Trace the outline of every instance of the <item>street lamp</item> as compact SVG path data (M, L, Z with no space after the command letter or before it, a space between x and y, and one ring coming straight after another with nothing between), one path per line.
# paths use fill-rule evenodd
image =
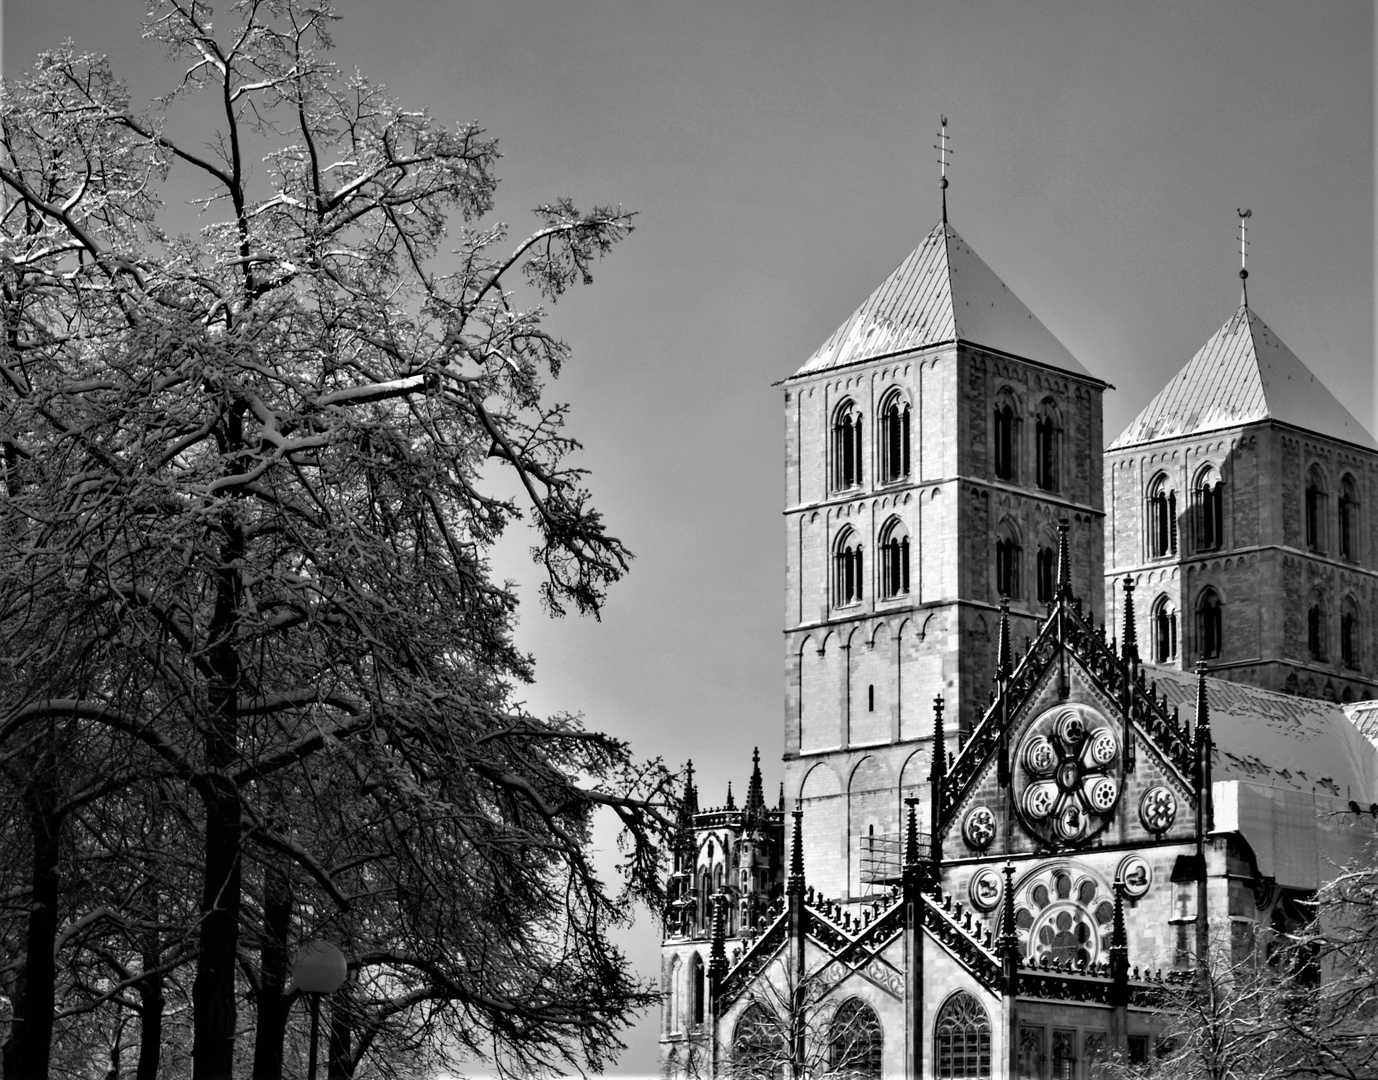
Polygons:
M339 989L347 977L347 962L342 952L334 945L321 941L311 941L301 946L295 955L292 966L292 977L295 988L306 996L311 1017L308 1080L315 1080L316 1072L320 997L334 993Z

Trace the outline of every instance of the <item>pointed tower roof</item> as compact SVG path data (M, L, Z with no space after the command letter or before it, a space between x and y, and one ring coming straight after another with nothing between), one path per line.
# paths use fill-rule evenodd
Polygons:
M749 782L747 798L744 810L748 818L762 814L765 808L762 776L759 764L760 759L758 747L753 749L753 767Z
M794 378L958 340L1090 378L1084 368L992 271L948 223L941 221L903 262L800 368Z
M1270 419L1365 448L1378 450L1378 442L1304 365L1251 308L1242 306L1111 444L1111 449L1166 438L1183 436Z

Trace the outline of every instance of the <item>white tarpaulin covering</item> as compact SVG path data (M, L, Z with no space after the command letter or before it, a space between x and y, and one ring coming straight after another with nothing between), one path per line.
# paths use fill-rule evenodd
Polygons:
M1351 800L1366 808L1378 799L1378 748L1361 733L1339 705L1317 700L1288 696L1240 684L1207 679L1207 696L1214 748L1212 765L1216 834L1236 832L1247 841L1255 857L1259 874L1287 888L1313 889L1334 876L1339 867L1363 854L1365 838L1372 836L1373 820L1355 817L1347 807ZM1183 720L1195 728L1196 676L1188 673L1150 668L1149 675Z

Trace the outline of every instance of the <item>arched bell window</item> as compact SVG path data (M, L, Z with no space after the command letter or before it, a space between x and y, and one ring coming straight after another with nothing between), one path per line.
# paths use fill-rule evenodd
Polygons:
M857 998L851 998L838 1007L829 1025L829 1076L845 1077L849 1080L878 1080L882 1075L882 1032L878 1016L872 1008Z
M1319 466L1313 464L1308 471L1305 489L1305 537L1308 550L1320 553L1326 551L1326 510L1328 499L1328 493L1324 475Z
M1046 536L1040 543L1037 553L1036 577L1037 583L1037 598L1040 603L1049 604L1054 601L1056 589L1056 554L1055 545Z
M881 476L883 482L895 482L910 475L910 404L900 389L894 388L883 397L880 412L881 442Z
M1346 474L1341 480L1338 508L1339 553L1342 558L1353 561L1359 559L1359 505L1356 482L1351 475Z
M860 486L863 478L863 422L861 412L852 400L848 399L838 406L834 413L833 430L833 488L839 490Z
M1358 607L1353 598L1347 596L1342 604L1340 641L1341 645L1341 662L1347 669L1360 669L1360 628Z
M948 998L939 1011L935 1021L933 1067L935 1080L985 1080L992 1075L991 1042L991 1024L986 1010L973 995L965 991L958 991Z
M997 595L1015 598L1020 596L1022 549L1017 531L1012 523L1007 520L1001 523L996 532L996 551L995 582Z
M863 599L864 570L862 545L859 534L849 527L844 529L834 546L834 606L843 606L859 602Z
M1193 493L1196 550L1201 551L1215 551L1224 545L1223 481L1213 467L1208 466L1198 474Z
M1154 662L1160 664L1167 663L1177 658L1178 644L1177 613L1168 597L1160 596L1151 609L1151 615Z
M1328 658L1328 614L1323 594L1313 593L1308 607L1307 618L1307 645L1309 659L1323 661Z
M1050 399L1046 399L1041 403L1035 423L1035 481L1040 489L1051 492L1059 492L1060 486L1062 428L1056 404Z
M1018 403L1010 389L1006 387L997 394L995 402L992 435L994 475L999 479L1013 481L1017 478L1018 434L1020 423Z
M880 545L881 575L881 597L888 599L908 594L910 590L910 540L903 522L896 518L891 518L882 529Z
M1161 472L1151 482L1148 489L1146 504L1147 538L1148 554L1149 558L1164 558L1177 552L1176 494L1170 487L1167 475Z
M1199 596L1197 606L1197 623L1198 639L1201 657L1207 659L1219 657L1223 648L1223 641L1221 611L1222 607L1220 598L1215 589L1208 587Z

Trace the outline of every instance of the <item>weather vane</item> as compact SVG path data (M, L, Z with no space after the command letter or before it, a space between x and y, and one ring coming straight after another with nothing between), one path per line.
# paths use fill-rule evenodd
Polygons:
M933 147L939 150L940 178L940 188L942 192L942 219L945 224L947 220L946 193L948 182L946 175L946 167L952 152L948 140L947 127L948 121L946 115L940 115L940 131L938 135L940 142Z
M1247 281L1248 275L1247 264L1247 219L1251 217L1252 209L1236 209L1239 219L1240 236L1240 249L1241 267L1239 273L1241 281L1241 306L1247 307Z

